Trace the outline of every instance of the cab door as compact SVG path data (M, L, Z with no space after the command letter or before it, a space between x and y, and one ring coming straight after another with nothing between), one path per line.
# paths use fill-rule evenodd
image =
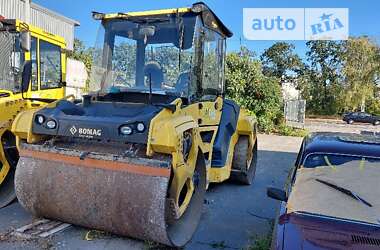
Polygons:
M63 64L65 57L63 53L61 53L61 47L35 36L32 36L31 41L30 59L32 63L32 72L30 86L28 94L28 98L47 99L53 99L51 100L59 99L64 97L64 93L63 78L64 80ZM38 101L32 101L32 106L37 107L47 103Z
M64 95L63 82L64 82L63 78L62 65L64 60L64 56L61 52L61 47L45 40L39 39L39 94L39 98L48 99L61 99Z
M49 99L59 99L64 96L63 81L62 63L64 59L61 51L61 47L49 42L39 38L38 45L38 64L39 62L38 73L39 85L38 98Z
M39 68L38 55L38 38L37 38L33 36L31 38L31 46L30 51L28 54L26 59L30 59L32 66L31 74L31 78L29 90L27 94L28 98L37 98L39 97L38 93L39 89L38 68ZM40 103L33 101L31 103L32 106L36 107L41 105Z

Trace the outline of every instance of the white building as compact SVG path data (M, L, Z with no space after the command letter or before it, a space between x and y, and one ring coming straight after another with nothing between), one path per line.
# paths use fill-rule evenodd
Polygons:
M63 37L66 41L68 50L72 50L74 43L74 31L75 27L80 25L79 22L54 12L32 2L30 3L28 2L32 0L0 0L0 15L8 19L18 19L26 22L27 17L26 6L30 5L30 12L29 19L31 25L38 27L52 34L57 35Z
M300 94L300 90L297 89L295 81L287 80L285 80L281 82L281 87L283 96L283 100L286 101L294 100L298 100L301 98Z

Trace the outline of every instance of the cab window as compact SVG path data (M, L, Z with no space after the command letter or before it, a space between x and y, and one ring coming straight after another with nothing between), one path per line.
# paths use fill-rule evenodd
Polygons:
M61 74L62 76L61 67L61 51L60 47L44 41L40 40L40 64L41 70L40 68L41 89L57 88L61 86Z
M38 69L37 50L37 39L34 37L32 37L31 42L31 47L30 54L32 66L31 85L31 90L33 91L37 91L38 89Z
M209 29L205 29L204 59L203 62L203 78L202 89L204 90L204 94L210 94L214 91L215 93L219 94L223 92L224 73L224 47L225 43L221 36L216 32Z

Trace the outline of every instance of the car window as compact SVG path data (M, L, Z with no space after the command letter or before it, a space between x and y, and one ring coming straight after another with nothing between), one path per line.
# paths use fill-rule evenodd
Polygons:
M380 158L374 158L355 156L345 155L323 154L309 154L305 159L303 163L303 167L306 168L315 168L324 166L339 167L339 166L351 161L363 161L363 163L368 162L376 162L380 164Z

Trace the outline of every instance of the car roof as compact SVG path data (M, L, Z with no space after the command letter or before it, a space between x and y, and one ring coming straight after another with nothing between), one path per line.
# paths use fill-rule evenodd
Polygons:
M306 137L304 143L303 157L312 153L342 154L349 155L372 157L380 157L380 137L373 135L365 135L344 133L323 132L313 133Z

